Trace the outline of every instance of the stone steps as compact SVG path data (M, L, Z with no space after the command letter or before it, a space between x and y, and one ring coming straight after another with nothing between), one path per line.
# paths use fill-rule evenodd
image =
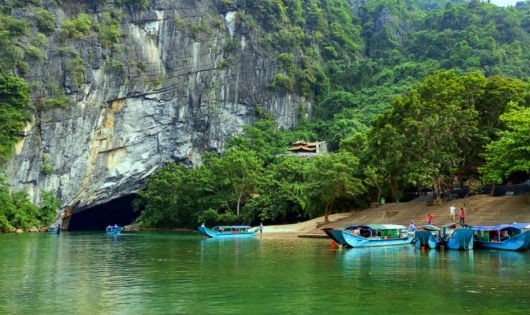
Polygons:
M400 224L408 226L410 220L414 220L417 225L421 225L426 224L427 215L430 211L434 216L434 224L440 226L450 222L449 208L452 202L457 209L456 214L456 223L460 219L458 218L460 206L465 208L466 212L465 223L469 225L494 225L503 223L522 222L530 222L530 194L495 197L488 195L476 195L428 206L426 201L415 201L400 203L391 203L382 205L361 211L352 212L350 215L326 224L322 224L306 234L319 234L324 233L320 230L325 227L336 228L343 228L347 225L355 224L384 223Z

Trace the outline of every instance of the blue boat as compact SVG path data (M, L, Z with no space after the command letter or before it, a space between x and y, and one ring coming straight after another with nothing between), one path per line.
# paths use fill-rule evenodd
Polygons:
M113 226L109 225L106 229L106 233L109 235L117 235L121 234L121 227L116 225Z
M348 229L342 230L342 235L346 243L351 247L365 247L388 246L409 244L413 242L414 237L408 234L405 226L390 224L370 224L366 225L358 225L349 227Z
M418 227L415 233L415 243L417 249L423 248L421 247L433 249L437 249L442 241L441 229L433 225L423 225Z
M463 250L469 250L473 249L473 242L474 244L473 235L474 231L472 229L465 227L459 227L456 223L453 223L443 226L443 241L446 247L450 249Z
M342 231L344 230L353 229L351 228L356 226L349 226L344 229L342 230L340 229L326 228L322 229L328 237L329 237L334 241L337 246L342 247L351 247L351 246L347 244L342 234Z
M514 223L512 224L504 224L492 226L474 226L470 228L474 231L474 240L478 247L484 248L515 251L530 249L530 223Z
M56 226L57 225L52 224L49 228L49 232L52 234L60 234L60 233L62 229L61 223Z
M198 228L198 229L201 234L210 238L237 238L254 237L258 233L260 229L258 228L251 230L249 229L252 227L245 225L219 226L216 226L212 228L208 228L203 225Z

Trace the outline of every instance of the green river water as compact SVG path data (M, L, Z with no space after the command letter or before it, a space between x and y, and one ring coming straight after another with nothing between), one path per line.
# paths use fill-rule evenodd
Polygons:
M382 248L350 249L332 249L328 239L284 238L267 236L253 239L205 240L197 233L125 233L116 237L108 236L103 232L65 232L59 235L45 234L0 234L0 314L334 314L530 314L530 253L477 250L468 252L447 250L423 251L415 249L413 245Z

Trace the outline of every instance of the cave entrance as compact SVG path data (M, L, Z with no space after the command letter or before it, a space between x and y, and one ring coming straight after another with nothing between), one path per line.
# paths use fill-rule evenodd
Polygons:
M106 226L115 224L122 226L130 224L138 217L140 213L133 211L132 203L136 196L134 194L121 197L100 205L95 206L82 211L81 212L72 214L68 227L69 231L105 230Z

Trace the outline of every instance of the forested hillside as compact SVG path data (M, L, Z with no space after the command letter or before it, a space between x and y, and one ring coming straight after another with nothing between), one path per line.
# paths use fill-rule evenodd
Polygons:
M431 189L439 195L456 184L470 186L477 191L485 184L513 179L515 175L526 178L530 169L529 131L530 25L530 2L521 2L515 7L501 8L483 1L387 0L224 0L215 2L215 15L235 14L235 28L259 37L259 45L276 54L279 70L265 88L279 94L291 93L299 95L315 104L308 116L301 115L297 130L283 130L263 111L260 121L229 141L223 154L204 154L202 164L191 168L171 163L154 173L136 203L142 213L138 221L145 226L195 226L198 222L219 223L292 222L335 211L363 207L383 197L392 200L405 199L407 191ZM54 5L65 5L77 11L77 18L58 23L56 17L47 10L48 2L36 0L6 1L0 9L0 120L5 127L0 132L0 163L8 160L23 127L32 114L69 106L67 86L38 86L26 75L32 62L46 55L47 37L58 33L66 39L96 36L112 51L120 37L119 24L121 13L155 9L158 1L138 0L87 0L74 7L70 1L55 1ZM310 159L302 159L284 154L292 141L326 141L332 154ZM73 80L84 81L82 60L67 50L69 72ZM181 26L196 34L220 31L209 24L187 25L181 20ZM241 48L241 40L233 38L223 44L227 54ZM25 19L20 18L22 10L33 13ZM6 213L4 222L12 221L13 214Z

